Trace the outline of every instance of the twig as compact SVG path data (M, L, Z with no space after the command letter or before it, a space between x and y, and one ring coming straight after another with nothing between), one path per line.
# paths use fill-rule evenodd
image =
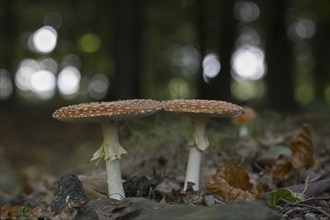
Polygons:
M301 204L301 203L305 203L315 200L330 200L330 197L312 197L301 201L297 201L296 203Z
M316 211L317 211L322 214L328 217L329 218L330 218L330 214L326 213L326 212L319 208L311 205L306 204L302 204L288 203L287 206L293 206L300 207L304 207L308 208L313 209Z
M306 191L308 187L308 183L310 178L310 176L307 176L307 177L305 181L305 186L302 192L300 193L303 194L306 192Z

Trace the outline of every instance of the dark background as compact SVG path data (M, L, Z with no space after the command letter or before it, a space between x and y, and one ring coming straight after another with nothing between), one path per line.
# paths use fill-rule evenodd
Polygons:
M217 0L119 0L108 1L94 0L65 0L61 1L39 0L0 0L0 125L1 175L10 188L17 172L26 166L44 167L51 172L61 172L82 161L85 165L102 140L98 125L82 125L66 124L52 119L51 114L61 106L84 102L139 98L149 98L160 100L179 98L197 98L223 100L255 108L257 112L270 111L285 115L308 114L311 119L321 116L317 123L329 124L330 85L329 78L330 1L325 0L277 0L251 1ZM53 39L53 48L47 50L41 49L39 44ZM38 41L34 38L44 29L53 34Z
M302 0L232 1L210 0L110 1L26 1L1 1L1 55L0 59L1 77L1 107L14 109L24 104L24 108L47 106L51 108L68 104L98 100L110 100L140 98L151 98L159 100L177 98L196 98L224 100L287 112L292 112L310 107L321 108L329 105L329 40L330 2L325 0ZM15 79L23 59L32 59L38 63L49 57L58 67L51 71L56 78L65 67L72 66L78 70L81 76L79 90L69 95L63 95L57 87L53 88L53 94L46 98L41 98L33 88L20 89ZM262 68L263 77L249 79L239 77L240 73L234 73L232 64L235 60L234 53L241 50L254 54L264 66L257 66L257 73ZM34 32L47 25L57 34L55 49L47 52L41 52L31 46L31 40ZM210 53L215 54L220 62L221 72L212 78L205 79L202 72L208 67L212 69L215 64L211 62L203 69L202 60ZM100 82L106 80L106 90L94 95L90 84L96 73ZM249 68L256 63L248 57L236 64L243 69ZM40 70L48 68L46 63Z

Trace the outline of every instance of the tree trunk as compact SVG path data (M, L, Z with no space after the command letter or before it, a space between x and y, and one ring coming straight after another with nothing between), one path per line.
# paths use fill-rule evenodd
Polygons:
M13 48L13 44L18 41L19 35L17 32L17 26L14 13L15 3L11 1L0 1L0 28L1 26L0 33L1 33L0 40L0 67L8 71L14 85L14 79L16 67L15 66L15 59L17 59L14 52L17 48L16 44ZM7 109L13 109L17 102L17 97L16 88L17 87L13 86L13 91L9 99L0 102L1 107L5 107ZM10 52L7 55L6 52Z
M264 13L267 27L265 27L267 34L265 56L266 54L267 72L265 78L268 90L268 107L275 110L286 112L292 112L296 110L297 106L293 95L294 93L294 82L292 68L293 70L293 57L290 43L286 33L285 18L284 14L286 7L286 0L270 0L265 2Z
M328 59L329 59L330 55L330 50L328 42L330 38L330 30L329 28L330 24L329 20L325 19L321 20L320 20L317 26L318 28L315 37L314 41L314 45L315 51L314 49L316 59L315 72L316 77L315 82L316 82L315 86L316 90L316 99L319 101L323 102L325 101L324 92L328 83L329 83L330 71L330 63Z
M114 2L115 10L112 12L115 13L114 33L115 39L114 49L115 61L115 72L113 76L110 80L110 88L109 99L113 100L122 99L130 99L139 97L139 82L138 82L141 63L140 48L141 43L140 39L141 29L140 1L135 1L123 0Z
M221 1L211 1L213 0L205 2L201 0L201 4L207 4L204 13L200 15L205 16L209 14L209 10L215 9L220 12L220 16L217 12L218 17L213 17L210 19L205 19L201 18L203 23L200 27L201 36L200 40L206 39L206 42L201 42L201 45L206 44L208 48L201 49L205 52L210 49L218 52L220 61L221 67L220 73L214 78L210 78L208 83L204 81L202 75L200 81L200 98L221 100L232 101L232 96L230 90L230 86L232 78L230 73L231 67L230 62L231 56L233 52L235 40L235 23L236 23L233 12L234 1L229 1L225 0ZM213 24L214 20L219 20L215 29ZM203 57L207 54L202 54ZM220 44L218 43L220 38Z

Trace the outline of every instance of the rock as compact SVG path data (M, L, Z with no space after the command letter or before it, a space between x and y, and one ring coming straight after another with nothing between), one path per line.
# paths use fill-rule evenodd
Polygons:
M129 199L125 199L120 201L114 199L106 198L101 198L101 199L89 201L84 207L80 208L74 220L87 220L91 219L106 220L132 219L139 214L140 209L137 205L132 203Z
M315 215L317 214L311 213L306 213L304 216L306 220L316 220L321 219Z
M239 220L243 219L247 220L251 219L252 220L258 219L259 220L273 220L280 219L280 215L268 207L259 203L247 202L234 202L221 205L217 205L212 207L198 206L193 205L173 204L161 204L142 198L128 198L132 203L140 208L140 213L134 220L152 219L163 220L167 219L176 220L194 219L195 220L209 220L213 219L222 220Z
M208 207L214 206L215 204L215 200L213 196L211 195L205 195L203 200L205 205Z
M149 199L138 197L128 197L121 201L105 198L89 201L84 207L80 208L76 217L74 220L92 219L107 220L131 219L138 220L150 219L165 220L169 219L174 220L184 220L188 219L201 220L242 220L240 219L249 220L275 220L280 219L280 215L268 207L258 202L235 202L211 206L213 207L208 207L200 205L174 204L162 203L158 203Z
M76 175L72 174L68 175L66 175L61 177L59 181L57 182L54 190L54 194L51 203L51 210L56 213L58 213L66 206L77 206L77 207L81 206L86 203L88 199L83 188L83 186L81 182Z

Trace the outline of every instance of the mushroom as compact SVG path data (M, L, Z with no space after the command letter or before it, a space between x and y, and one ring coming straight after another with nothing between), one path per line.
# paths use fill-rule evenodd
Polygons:
M161 102L162 107L164 111L168 112L177 113L181 113L189 115L193 121L193 139L194 144L190 147L187 165L184 187L183 191L186 191L188 186L189 182L193 183L193 188L195 191L199 190L199 177L200 167L202 152L206 150L209 145L208 139L205 133L205 129L208 118L213 117L221 117L228 118L237 116L243 113L243 111L241 107L237 105L230 103L222 101L210 100L203 100L194 99L190 100L170 100Z
M95 102L68 106L60 108L53 113L53 118L65 122L100 123L103 134L103 143L99 149L93 154L92 160L97 160L104 159L106 163L108 189L109 197L118 200L125 198L125 195L122 183L120 164L119 162L122 154L126 154L127 152L120 144L118 140L118 122L129 119L146 117L156 112L161 110L160 102L148 99L133 99L131 100L125 100L109 102Z
M233 118L232 121L235 124L239 125L239 131L238 136L242 138L244 137L248 137L250 134L250 132L248 128L248 124L256 119L257 115L255 111L255 110L250 107L244 106L243 108L244 114L240 116Z

